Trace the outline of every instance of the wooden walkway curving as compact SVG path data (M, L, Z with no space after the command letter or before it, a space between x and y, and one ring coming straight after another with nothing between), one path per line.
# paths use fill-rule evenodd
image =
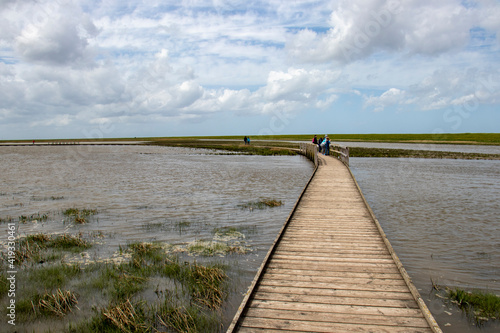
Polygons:
M320 156L319 166L263 265L228 332L380 332L441 332L392 249L348 168L335 158Z

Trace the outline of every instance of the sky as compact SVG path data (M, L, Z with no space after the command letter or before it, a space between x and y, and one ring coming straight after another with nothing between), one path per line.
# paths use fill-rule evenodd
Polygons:
M435 133L500 132L500 0L254 0L147 0L0 0L0 140L29 139L101 138L212 135L254 135L368 133Z

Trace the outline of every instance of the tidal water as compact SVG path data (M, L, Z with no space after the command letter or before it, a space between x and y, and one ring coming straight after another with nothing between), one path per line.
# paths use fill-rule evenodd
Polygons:
M30 146L26 147L0 147L0 220L28 216L26 223L20 223L17 231L20 236L32 233L100 233L104 237L90 254L90 259L97 260L113 255L121 245L139 241L156 241L182 246L197 240L212 240L217 229L225 227L235 227L245 235L243 242L251 252L210 258L229 265L233 288L224 311L227 327L255 273L313 170L311 163L303 157L219 155L215 151L142 146ZM440 285L490 291L500 295L500 205L500 161L432 160L409 159L351 158L351 168L364 194L406 269L444 332L499 332L500 324L491 321L480 328L468 322L467 318L451 304L433 296L431 280ZM90 223L79 225L66 222L62 211L69 208L95 209L99 212ZM241 207L246 204L264 198L280 199L285 205L274 209L252 210ZM0 223L0 243L7 239L6 223ZM48 219L43 220L36 217L47 214Z
M468 145L446 144L413 143L389 143L367 142L335 142L343 146L354 147L379 148L390 149L424 150L433 151L459 152L466 153L497 154L500 154L500 146L494 145Z
M89 252L88 260L97 261L104 260L116 254L119 248L133 242L156 241L182 247L197 240L212 241L217 229L234 227L245 237L239 240L250 251L246 254L234 254L221 257L189 257L184 260L213 261L228 265L232 290L224 310L224 327L228 326L264 257L314 170L312 164L303 156L270 156L217 155L215 151L143 146L35 146L31 147L0 147L0 220L18 220L21 215L27 217L26 223L18 223L17 235L21 236L34 233L69 233L98 234L104 236ZM98 213L88 224L68 223L62 212L68 208L96 209ZM282 207L252 210L241 206L261 199L274 199L283 202ZM7 235L7 223L0 223L0 242L6 243ZM38 329L43 333L48 326ZM48 215L46 220L38 217Z
M463 288L469 290L482 290L500 295L500 206L498 202L500 195L500 161L481 160L477 161L461 160L363 158L352 158L349 162L352 170L365 196L401 261L444 332L500 332L500 324L496 322L485 323L481 328L477 328L477 324L471 325L465 316L455 306L445 303L442 299L433 297L431 280L442 286Z

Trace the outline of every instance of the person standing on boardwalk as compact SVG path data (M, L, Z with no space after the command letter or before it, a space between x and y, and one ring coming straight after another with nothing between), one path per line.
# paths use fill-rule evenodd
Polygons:
M245 146L248 142L248 139L245 135L244 140L244 141Z
M328 136L329 135L325 135L324 144L324 155L329 155L330 147L330 140Z
M317 135L314 135L314 137L312 141L313 144L318 144L318 142Z

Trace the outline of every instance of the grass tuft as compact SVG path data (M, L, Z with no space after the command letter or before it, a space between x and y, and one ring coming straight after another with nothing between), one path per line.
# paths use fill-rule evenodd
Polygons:
M104 316L111 326L118 328L122 332L145 332L150 330L149 325L145 321L143 310L141 304L137 304L133 305L128 298L127 300L120 304L114 306L110 306L102 311L102 315Z
M283 202L275 199L260 199L260 200L240 205L239 206L240 208L253 210L254 209L262 209L278 207L283 205Z
M169 307L163 311L162 315L156 314L156 319L158 320L159 324L167 328L171 328L177 332L190 333L195 333L199 332L196 325L196 321L193 317L189 310L184 307Z
M57 235L51 235L39 233L26 236L26 237L18 240L15 253L16 262L20 263L27 262L46 261L47 258L43 257L43 251L47 249L61 249L75 251L80 251L89 248L93 245L88 241L82 238L82 234L74 235L67 234Z
M68 290L64 291L58 288L55 294L51 294L47 293L40 298L38 302L38 306L41 313L45 313L50 315L54 315L62 317L68 312L72 312L72 308L78 304L77 296L75 293Z
M98 213L96 209L81 209L81 210L77 208L70 208L63 211L63 215L70 217L73 221L74 223L79 224L83 224L88 223L89 218L94 215Z
M452 289L447 289L448 298L466 313L477 321L484 321L490 318L495 319L500 319L500 297L493 294L477 291L472 292L457 288Z
M225 296L224 289L224 281L226 280L227 276L222 268L215 266L202 266L195 263L190 270L190 285L191 295L194 301L211 309L219 309L223 302Z

